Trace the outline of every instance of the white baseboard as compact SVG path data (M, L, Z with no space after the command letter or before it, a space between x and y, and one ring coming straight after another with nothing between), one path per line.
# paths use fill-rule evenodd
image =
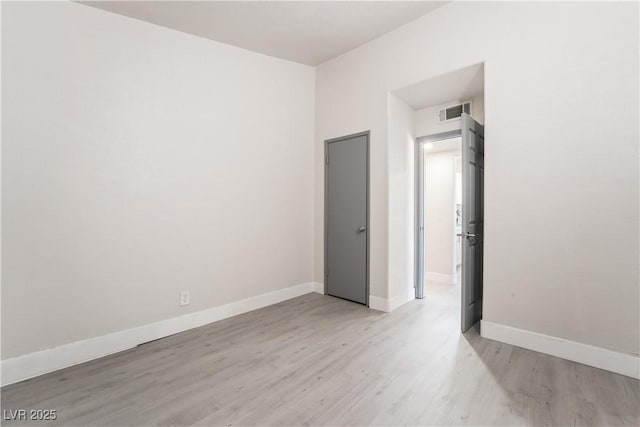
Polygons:
M312 287L312 291L316 293L322 294L324 295L325 294L324 287L324 283L320 282L311 282Z
M389 299L379 297L371 295L369 297L369 308L375 310L386 312L390 312L390 303Z
M324 284L316 282L309 282L214 307L204 310L187 314L146 325L80 341L8 359L2 361L1 369L2 375L1 382L3 386L108 355L132 348L139 344L164 337L257 309L293 298L312 292L323 293Z
M457 276L455 275L450 275L432 272L426 272L425 277L426 281L430 281L434 282L450 284L456 284L457 282Z
M416 298L416 291L415 287L409 287L411 288L407 289L407 293L406 298L407 298L407 302L412 300Z
M482 337L547 354L613 372L634 378L640 379L640 358L635 356L560 338L489 322L482 320L481 325L481 333Z
M394 310L415 298L415 291L413 287L407 290L406 295L400 295L387 299L371 295L370 294L369 301L369 308L380 311L386 312L390 312Z

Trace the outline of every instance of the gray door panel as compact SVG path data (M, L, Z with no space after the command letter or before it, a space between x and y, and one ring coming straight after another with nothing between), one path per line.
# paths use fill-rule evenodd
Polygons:
M462 171L463 175L462 246L462 312L461 329L464 333L482 317L482 310L483 266L484 210L484 128L467 114L462 114Z
M327 142L326 189L326 273L327 294L367 305L367 279L368 261L367 257L368 229L367 213L368 205L367 195L368 181L368 134L360 134L355 136Z

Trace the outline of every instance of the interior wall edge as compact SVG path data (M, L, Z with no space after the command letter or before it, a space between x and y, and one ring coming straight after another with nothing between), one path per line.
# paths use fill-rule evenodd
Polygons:
M544 334L481 320L480 331L482 337L557 357L590 366L606 370L640 380L640 357L629 354L614 351Z
M408 302L415 298L415 287L411 287L407 289L406 295L397 295L393 297L389 298L383 298L372 295L369 296L369 308L371 309L388 313L393 311Z
M313 292L322 293L323 285L317 282L308 282L262 294L222 305L149 324L71 343L48 349L27 354L1 361L1 378L0 383L4 386L68 367L133 348L142 343L162 338L191 329L271 305Z
M390 300L386 298L383 298L371 295L369 297L369 309L385 312L391 312L390 305Z

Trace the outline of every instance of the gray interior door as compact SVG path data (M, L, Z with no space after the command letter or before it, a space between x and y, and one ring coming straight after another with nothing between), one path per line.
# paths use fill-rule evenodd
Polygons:
M326 142L325 190L325 263L326 294L368 305L368 154L369 136L368 132L331 140Z
M463 178L462 235L462 290L461 294L462 302L462 313L461 329L464 333L482 317L483 269L483 260L484 184L483 180L484 172L484 128L467 114L462 113L462 172Z

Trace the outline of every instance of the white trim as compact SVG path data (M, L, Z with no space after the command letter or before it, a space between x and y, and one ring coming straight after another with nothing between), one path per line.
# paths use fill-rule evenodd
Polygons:
M556 337L494 323L481 320L481 336L490 339L565 359L628 376L633 378L640 379L640 357L633 355L618 352Z
M324 296L324 283L320 282L310 282L312 286L312 291L316 293L323 294Z
M164 320L154 323L105 335L71 343L52 348L4 360L1 365L2 373L2 386L7 385L50 372L132 348L142 343L157 339L214 322L313 292L322 293L323 284L315 282L305 283L199 311Z
M415 292L411 292L410 295L408 293L404 295L398 295L390 299L390 311L393 311L411 300L415 298Z
M406 295L400 295L387 299L371 295L370 294L369 301L369 308L372 309L385 312L390 312L394 310L415 298L415 288L408 288Z
M457 282L457 275L450 275L432 272L426 272L426 281L427 281L450 284L456 284Z
M387 299L371 295L369 297L369 308L375 310L386 312L390 312L391 311L390 307L390 303L389 299Z
M416 291L415 287L409 287L407 291L407 302L408 302L416 298Z

